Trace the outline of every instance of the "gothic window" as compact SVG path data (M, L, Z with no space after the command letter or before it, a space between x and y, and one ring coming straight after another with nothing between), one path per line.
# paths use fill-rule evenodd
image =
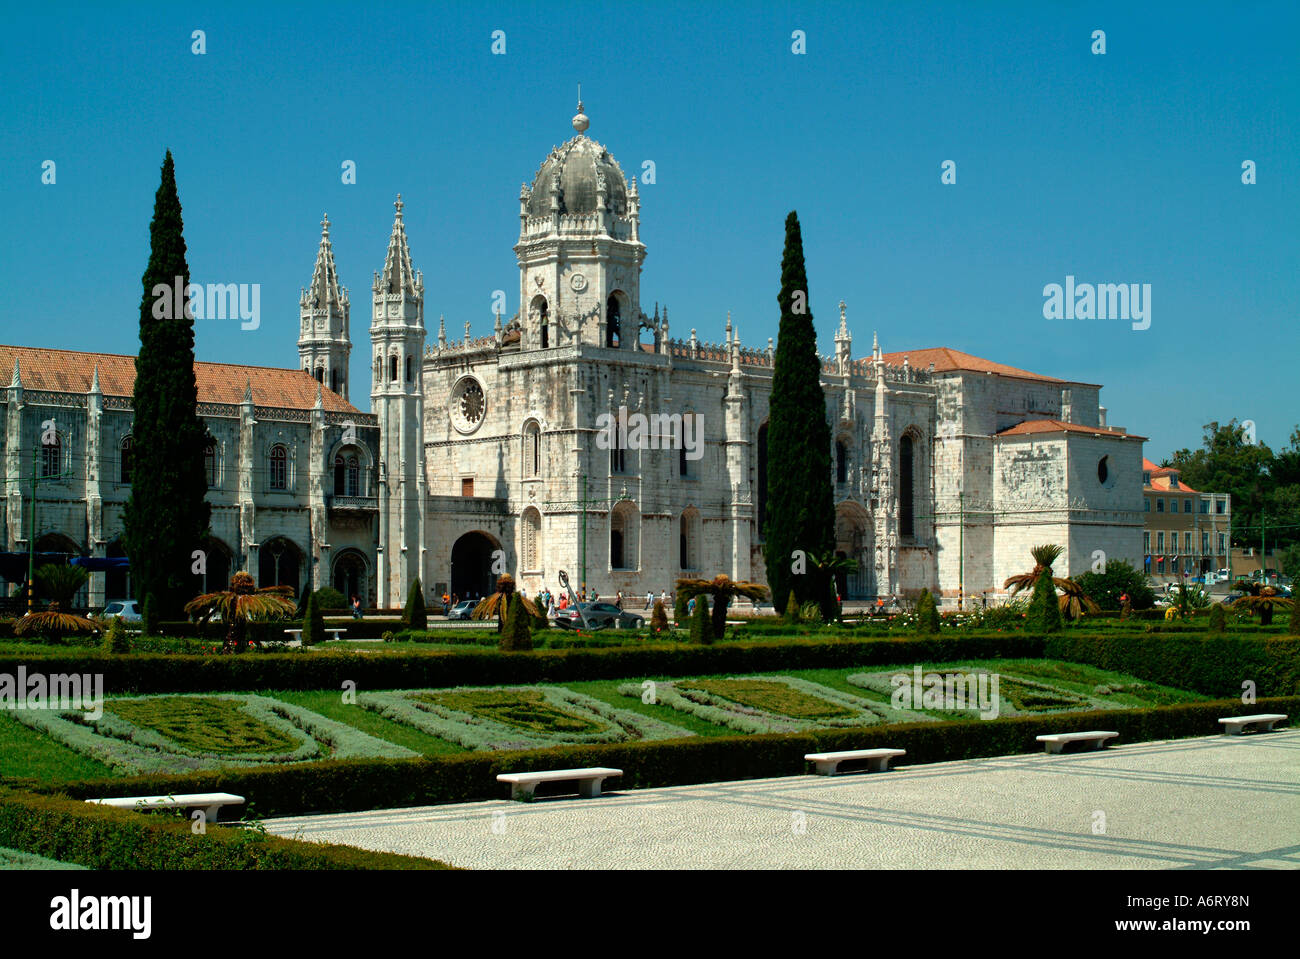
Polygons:
M544 349L549 347L549 310L547 301L544 297L538 296L532 300L531 309L537 324L540 346Z
M409 354L406 358L405 371L405 378L407 383L413 382L413 359Z
M680 518L679 531L679 562L681 570L690 570L699 568L699 512L692 508L684 511Z
M376 384L382 381L382 357L376 356L374 364L373 380Z
M614 570L628 570L637 568L637 547L638 519L636 508L629 502L625 501L618 504L610 514L610 567Z
M132 482L133 448L133 437L127 436L122 439L120 449L120 483L127 485Z
M904 435L899 442L899 525L900 535L910 537L915 536L914 503L914 443L911 435Z
M614 429L610 451L610 470L612 474L623 474L626 470L626 451L622 444L624 437L620 435L619 429Z
M334 462L334 495L339 496L359 496L363 495L361 488L361 477L360 458L355 448L349 447L339 451Z
M679 475L685 477L689 476L689 460L687 459L685 446L684 445L679 448Z
M606 311L606 347L615 348L620 346L621 323L621 313L619 301L615 294L611 294L607 300Z
M58 476L62 471L62 438L56 431L53 435L51 443L42 442L40 474L41 478L52 478Z
M317 367L315 371L315 378L317 382L323 385L324 381L324 367Z
M218 478L218 466L217 447L215 442L209 442L205 448L204 463L204 471L208 487L213 488L217 486Z
M523 452L524 478L538 478L540 474L541 451L540 436L540 426L534 421L530 421L525 428L523 436Z
M394 382L398 379L398 359L396 355L390 356L389 367L389 381Z
M836 483L843 484L848 481L848 450L846 444L841 440L837 440L835 446L835 459Z
M522 568L526 570L535 570L539 568L539 546L541 522L540 512L534 507L530 507L524 511L521 534L521 558Z
M330 387L333 392L339 392L339 376L337 370L331 370L330 379Z
M276 444L269 452L269 473L270 489L284 491L288 489L288 455L287 448L281 444Z

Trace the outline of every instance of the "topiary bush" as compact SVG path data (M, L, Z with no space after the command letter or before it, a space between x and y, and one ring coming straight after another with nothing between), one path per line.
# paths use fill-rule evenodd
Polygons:
M499 648L503 651L512 652L527 651L533 648L530 625L531 617L525 608L518 593L514 592L510 594L505 617L499 639Z
M1223 607L1220 603L1215 603L1210 610L1207 629L1210 634L1224 634L1226 631L1226 615Z
M677 590L674 597L674 622L679 626L686 626L688 617L687 610L688 600L683 596L681 591Z
M690 643L704 645L710 645L714 639L712 631L712 626L704 596L700 596L695 599L694 611L690 619Z
M323 615L317 602L316 593L309 593L305 607L301 636L302 647L312 646L324 641L327 637Z
M940 620L934 598L928 589L923 589L917 601L915 631L920 634L933 634L939 632Z
M788 622L794 624L800 622L800 607L792 589L788 595L785 613L785 617Z
M331 587L325 586L315 592L318 608L324 611L347 611L350 607L350 601L343 593Z
M130 643L123 620L120 616L116 616L112 620L103 637L102 645L105 652L112 654L128 654L131 650Z
M667 614L663 604L660 600L656 600L653 607L650 619L650 627L653 632L658 633L667 631L669 626Z
M408 595L408 599L404 610L402 622L408 628L416 630L427 630L427 612L424 602L421 581L418 575L411 585Z
M1030 603L1026 623L1027 629L1034 632L1050 633L1059 631L1063 625L1058 601L1050 569L1044 569L1036 579Z
M534 600L534 607L536 611L536 615L530 618L530 625L533 632L542 632L549 629L550 623L544 606L540 600Z

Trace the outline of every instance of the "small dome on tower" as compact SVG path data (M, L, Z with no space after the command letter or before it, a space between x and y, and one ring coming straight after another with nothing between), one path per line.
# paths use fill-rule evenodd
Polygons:
M560 189L560 212L569 214L592 213L598 210L598 197L602 178L609 211L616 216L625 216L628 211L626 178L619 164L603 145L585 135L590 122L580 103L572 122L577 135L553 151L542 164L532 183L527 208L529 217L548 216L551 210L551 193L555 177L558 172Z

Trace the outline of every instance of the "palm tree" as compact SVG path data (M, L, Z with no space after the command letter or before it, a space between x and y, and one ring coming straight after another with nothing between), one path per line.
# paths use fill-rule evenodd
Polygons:
M487 619L493 615L497 616L497 633L501 632L511 596L516 593L516 585L513 577L508 574L502 574L497 581L497 591L481 600L475 607L471 614L471 618L481 620ZM519 598L529 615L534 617L538 615L536 606L527 598L521 594Z
M90 619L64 611L88 578L88 573L81 567L47 564L35 572L34 576L41 594L50 600L48 608L40 612L27 614L14 625L15 635L44 635L56 643L66 634L94 633L99 626Z
M1036 562L1032 571L1007 578L1003 588L1010 588L1013 596L1024 589L1033 587L1044 570L1051 575L1053 565L1064 551L1060 545L1047 544L1031 548L1031 555ZM1052 585L1063 594L1057 598L1063 618L1075 619L1086 613L1096 613L1101 609L1091 598L1087 597L1079 584L1068 578L1051 577Z
M733 597L742 596L756 601L764 598L768 591L766 587L760 584L742 581L734 581L725 575L718 575L711 580L693 579L677 579L676 584L678 596L685 601L706 594L712 596L712 621L713 635L718 638L722 637L726 624L726 612Z
M187 614L199 616L199 623L205 623L217 613L228 626L223 652L243 652L248 622L272 619L290 615L296 608L292 586L280 585L257 588L253 577L246 570L234 573L228 590L201 595L190 601L184 608Z
M841 573L845 575L857 572L859 567L858 561L829 551L823 554L809 553L808 558L823 583L829 586L833 585L835 594L839 594L838 577ZM837 618L840 612L838 603L835 611Z
M1100 606L1084 593L1083 589L1071 579L1060 580L1054 579L1053 583L1059 585L1062 590L1062 595L1057 599L1063 618L1070 620L1078 619L1086 613L1096 613L1100 611Z
M1242 588L1246 594L1232 603L1234 609L1247 611L1251 614L1259 612L1261 626L1272 626L1274 611L1278 609L1293 609L1293 600L1283 597L1275 587L1240 581L1233 588Z

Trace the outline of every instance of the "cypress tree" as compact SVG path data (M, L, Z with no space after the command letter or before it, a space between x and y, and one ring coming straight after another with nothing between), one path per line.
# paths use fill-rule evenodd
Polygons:
M696 596L695 608L691 615L690 630L690 643L708 645L714 640L711 621L704 595Z
M141 342L134 385L133 462L131 497L124 512L124 538L137 598L153 600L155 616L168 620L181 619L184 602L193 592L193 552L200 548L210 525L203 460L209 435L197 412L197 387L194 369L194 327L186 295L189 279L180 203L175 180L172 154L166 152L151 225L151 253L143 278L139 331Z
M655 600L650 621L651 632L658 633L667 631L668 627L668 617L663 603L659 600Z
M816 569L797 575L792 571L793 552L824 553L834 550L834 513L830 455L831 439L824 394L820 382L821 361L816 351L816 336L809 301L800 227L796 211L788 214L779 300L781 315L774 365L767 434L767 499L765 508L764 549L767 576L775 609L785 608L792 588L800 603L824 600L823 585Z
M794 624L800 622L800 606L793 590L788 592L788 598L785 611L785 617L790 623Z
M308 594L304 611L301 641L303 647L315 645L326 638L324 618L315 591Z
M1215 602L1211 607L1209 613L1207 631L1214 634L1222 634L1226 632L1226 616L1223 607L1221 603ZM1293 613L1293 625L1295 620Z
M411 585L406 606L404 610L403 621L408 628L421 631L427 630L427 612L424 602L420 578L417 576Z
M940 628L940 621L935 601L928 589L923 589L917 603L916 609L917 617L915 627L917 633L926 634L938 633Z
M1035 583L1029 607L1026 624L1030 631L1047 633L1058 631L1062 628L1062 618L1050 568L1042 571Z
M529 622L531 618L524 607L518 593L511 593L506 609L506 614L499 641L499 648L504 651L525 651L533 649Z

